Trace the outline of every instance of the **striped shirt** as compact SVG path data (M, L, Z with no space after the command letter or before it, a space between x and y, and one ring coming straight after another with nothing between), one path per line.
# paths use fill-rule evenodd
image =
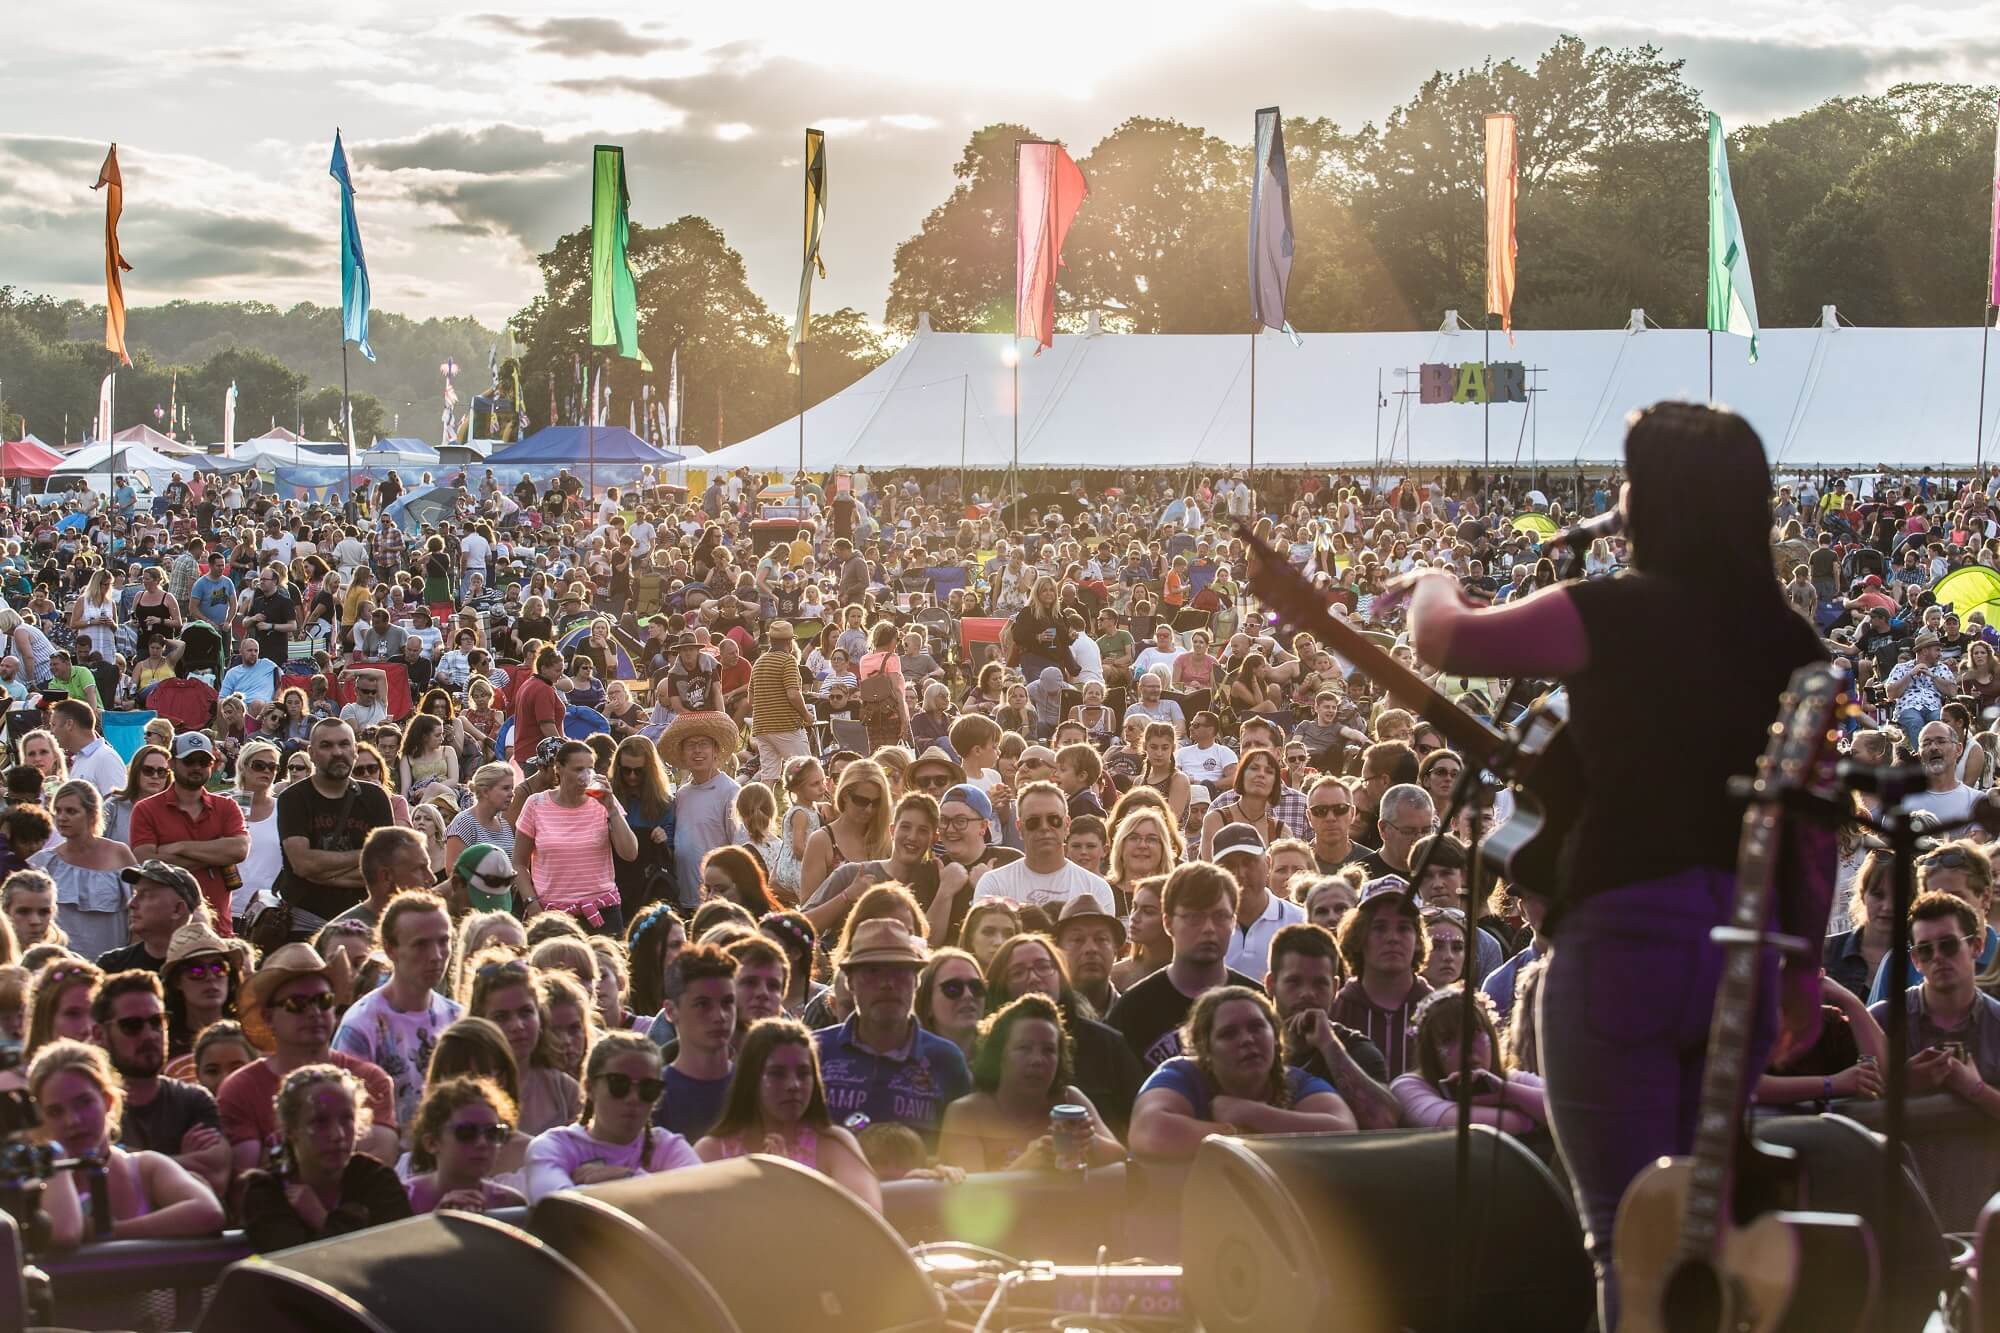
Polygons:
M1360 1031L1382 1051L1390 1081L1415 1067L1415 1042L1411 1030L1414 1009L1433 988L1421 977L1416 977L1403 1003L1396 1010L1384 1010L1374 1006L1359 978L1347 982L1336 996L1331 1011L1331 1019Z
M516 824L517 835L534 839L530 873L536 898L546 907L562 910L589 902L618 901L606 805L590 798L570 809L556 803L554 792L540 792L527 799Z
M754 734L767 736L809 728L812 719L789 698L790 689L801 688L799 660L792 652L773 649L763 652L752 667L749 687Z

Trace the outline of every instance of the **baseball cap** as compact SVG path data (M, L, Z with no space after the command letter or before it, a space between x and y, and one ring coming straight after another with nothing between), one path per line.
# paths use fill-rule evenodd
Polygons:
M187 731L175 736L172 746L172 758L183 759L194 753L203 753L213 758L217 755L213 743L205 733L198 731Z
M946 791L939 802L940 806L955 802L964 804L975 810L983 819L990 823L994 820L993 806L986 793L976 786L967 783L953 786Z
M1246 853L1261 855L1266 851L1266 844L1262 834L1255 826L1240 822L1227 824L1215 833L1212 844L1213 859L1219 862L1231 854Z
M1212 804L1212 798L1208 787L1202 784L1191 784L1188 804Z
M454 862L453 874L466 883L468 902L473 909L511 911L513 906L512 886L516 871L507 853L495 844L479 843L467 847Z
M120 871L120 880L129 885L145 880L161 883L173 889L187 904L191 911L199 911L202 901L201 890L193 875L185 869L157 859L150 859Z

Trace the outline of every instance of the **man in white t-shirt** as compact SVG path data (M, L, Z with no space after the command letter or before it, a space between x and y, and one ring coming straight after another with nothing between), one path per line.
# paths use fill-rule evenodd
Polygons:
M485 576L492 550L491 540L486 536L481 524L468 530L460 541L461 587L461 599L465 596L473 573Z
M333 554L343 575L350 576L369 563L370 555L367 545L360 541L352 529L348 529L343 537L334 547Z
M1237 762L1237 755L1227 746L1218 741L1219 718L1211 710L1201 710L1189 722L1189 742L1176 752L1176 765L1191 783L1201 783L1213 788L1226 785L1226 778Z
M1962 753L1962 745L1952 724L1942 721L1932 721L1923 726L1918 738L1919 759L1925 773L1926 785L1923 791L1911 794L1906 801L1907 808L1929 812L1941 821L1954 822L1969 818L1979 792L1961 781L1959 763Z
M974 900L997 897L1049 909L1052 917L1069 901L1080 896L1092 896L1100 902L1116 901L1106 880L1067 859L1068 799L1055 783L1043 781L1027 784L1017 798L1018 823L1023 841L1024 859L988 871L975 885Z
M1139 654L1134 664L1135 675L1161 668L1165 677L1171 679L1174 662L1183 652L1175 638L1173 630L1169 624L1163 622L1155 628L1153 641Z

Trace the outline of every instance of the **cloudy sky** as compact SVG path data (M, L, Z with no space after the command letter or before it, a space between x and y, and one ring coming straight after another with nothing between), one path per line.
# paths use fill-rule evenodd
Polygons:
M1650 41L1687 60L1689 79L1732 124L1786 114L1833 94L1880 91L1901 80L2000 79L2000 2L1689 0L1670 9L1642 0L1441 0L1385 6L1176 0L1011 0L1005 6L911 0L767 0L615 6L551 0L526 11L403 0L304 5L287 0L172 0L150 5L68 0L17 12L9 28L8 93L0 153L0 283L101 300L101 200L88 191L109 140L118 141L128 191L123 237L133 305L182 298L334 303L337 293L337 195L325 167L335 125L347 135L377 307L419 315L471 314L495 325L536 294L535 254L588 219L590 144L625 144L636 219L647 224L694 212L713 218L745 257L753 287L780 311L796 292L801 128L814 123L828 131L830 188L822 310L849 303L879 319L896 246L951 189L951 167L972 128L1003 118L1084 149L1129 115L1171 116L1243 140L1258 104L1355 124L1380 117L1432 71L1536 54L1563 30L1612 45Z

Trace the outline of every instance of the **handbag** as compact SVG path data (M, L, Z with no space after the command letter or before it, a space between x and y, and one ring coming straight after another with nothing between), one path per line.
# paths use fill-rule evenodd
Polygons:
M860 677L857 689L857 697L863 705L894 705L901 693L897 677L891 675L886 669L888 653L873 655L878 664L875 673ZM864 664L870 659L863 658Z

